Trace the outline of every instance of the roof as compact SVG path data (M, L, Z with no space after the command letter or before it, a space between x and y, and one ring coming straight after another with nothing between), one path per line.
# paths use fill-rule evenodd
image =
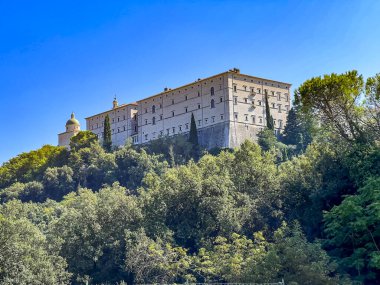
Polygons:
M93 117L98 116L103 114L108 113L115 110L125 107L133 105L133 106L137 106L138 105L137 102L133 102L131 103L123 104L118 106L115 108L110 109L106 111L93 115L90 116L85 118L86 120Z
M232 69L234 70L231 70L214 75L200 80L198 79L197 81L183 85L179 87L173 89L169 89L159 93L142 99L137 101L137 103L146 100L151 99L151 98L165 94L172 93L172 92L185 87L188 86L192 85L195 83L202 82L208 80L212 78L221 76L227 74L234 74L248 77L261 80L265 80L265 81L278 83L287 85L291 86L292 84L284 82L268 79L249 75L240 73L241 72L236 69Z

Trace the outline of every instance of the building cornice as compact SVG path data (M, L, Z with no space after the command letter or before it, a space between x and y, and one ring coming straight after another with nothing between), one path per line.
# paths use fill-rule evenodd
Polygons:
M167 90L140 100L137 100L137 103L139 103L153 98L171 93L180 89L185 88L192 85L197 83L201 83L205 81L213 79L213 78L222 76L227 74L231 74L237 76L243 76L254 79L259 80L266 81L270 83L274 83L287 85L287 86L291 87L290 83L283 82L265 78L257 77L230 70L230 71L223 72L203 79L177 87L176 88Z
M129 103L120 105L115 108L113 108L109 110L93 115L85 118L85 120L92 118L96 116L97 116L111 112L119 109L124 108L128 106L138 106L137 102L132 102L134 103Z

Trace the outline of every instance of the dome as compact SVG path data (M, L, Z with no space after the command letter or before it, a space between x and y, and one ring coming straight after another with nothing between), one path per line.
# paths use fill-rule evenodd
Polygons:
M77 125L79 126L80 124L78 120L74 118L76 117L75 116L73 112L71 115L71 119L68 120L66 124L66 126L73 125Z

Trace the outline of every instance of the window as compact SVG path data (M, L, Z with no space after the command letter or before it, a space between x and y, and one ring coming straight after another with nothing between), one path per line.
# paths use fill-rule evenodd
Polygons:
M255 94L254 89L252 86L250 89L251 94L254 95Z
M136 122L137 120L137 114L133 114L135 115L133 117Z
M148 134L145 134L145 140L148 140Z
M174 99L172 99L172 106L174 103Z
M256 123L255 120L255 116L253 115L251 116L252 120L252 123L255 124Z
M247 91L247 86L243 86L245 91Z
M168 136L169 134L169 129L166 129L167 133Z
M135 132L137 132L137 126L135 126L134 129Z
M278 112L281 112L281 104L278 104Z
M186 94L185 99L186 100L188 100L188 96Z
M289 105L284 106L286 107L286 111L288 114L289 110Z
M152 125L155 125L156 123L156 118L154 116L152 119Z
M273 91L271 91L272 96L275 96L275 92Z
M279 91L277 94L277 100L280 101L281 99L281 94Z
M201 120L198 120L198 126L201 126Z
M220 98L220 103L224 102L223 101L223 98L221 96Z
M198 109L202 108L201 107L200 103L199 105L198 103Z
M205 124L207 124L208 120L208 118L205 118Z
M114 118L112 118L112 123L114 123Z
M159 106L160 110L162 108L162 104L160 102Z
M124 121L126 118L124 114L123 119Z
M257 88L257 93L260 94L261 94L261 89L259 88Z
M285 94L285 98L286 102L289 102L289 95L287 94Z
M275 108L275 103L272 103L272 108Z
M215 108L215 103L214 99L212 99L210 104L211 106L211 108Z
M214 124L215 120L215 116L212 116L212 121Z
M237 86L235 84L233 87L234 92L237 92Z
M210 92L211 96L215 95L214 94L214 87L211 87Z
M237 105L238 101L238 97L235 96L234 99L234 104Z
M279 120L279 128L282 128L282 120Z
M175 127L172 127L172 133L175 133Z
M126 126L124 126L123 129L123 131L126 131Z
M197 94L198 96L199 97L200 97L200 93L199 90Z
M118 133L120 133L120 128L118 128Z
M262 117L259 117L259 123L262 123L263 121Z
M160 136L163 136L163 131L161 129L160 134Z
M261 106L262 106L262 101L260 100L258 100L258 105Z
M155 109L156 109L154 104L152 107L152 113L155 113Z
M249 115L245 114L245 121L248 121L248 116Z
M268 90L266 89L264 89L264 94L267 95L268 95Z
M179 126L179 130L181 133L182 129L182 126L180 124Z
M145 120L145 125L149 124L148 123L148 120L146 118Z
M188 110L188 107L185 107L185 111L187 114Z
M248 98L244 98L245 103L248 103Z
M145 109L145 113L149 112L148 111L146 107Z
M185 129L189 129L189 124L187 122L185 125Z
M222 113L220 116L221 121L222 120L224 120L224 115Z
M120 117L119 118L118 116L117 121L120 122Z
M234 117L236 121L238 118L238 113L234 113Z
M174 117L174 111L172 111L172 117Z

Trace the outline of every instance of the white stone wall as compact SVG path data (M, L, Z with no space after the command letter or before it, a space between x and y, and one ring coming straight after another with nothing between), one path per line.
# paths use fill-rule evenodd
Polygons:
M256 140L258 132L264 128L266 124L265 105L265 91L268 95L268 101L270 105L271 114L274 120L276 133L282 132L286 124L287 114L290 108L290 84L250 76L236 73L229 73L228 83L229 97L229 102L230 138L229 147L234 147L238 146L246 139Z
M168 90L154 96L138 101L138 129L139 143L144 143L162 136L169 135L169 136L188 133L190 129L191 114L193 113L197 126L198 130L212 126L227 121L226 113L228 108L227 102L228 94L226 73L195 82L172 90ZM213 88L213 94L211 94L211 88Z
M122 105L100 114L86 118L87 129L95 133L102 141L104 125L103 125L106 114L110 116L113 145L124 145L127 139L131 139L136 144L142 144L166 135L170 136L189 133L190 127L191 115L193 112L199 133L203 136L200 140L207 147L219 146L226 147L237 147L246 139L257 140L257 133L265 127L266 120L265 115L265 92L267 92L272 115L275 122L275 130L277 134L283 130L286 123L287 114L290 108L290 84L241 74L236 70L232 70L173 89L167 89L156 95L141 100L134 104ZM219 141L208 142L214 138Z
M111 133L112 143L117 146L124 145L128 139L131 139L131 136L135 134L137 130L135 127L137 123L137 116L134 120L134 116L137 111L137 104L124 104L126 105L121 105L113 109L90 117L86 118L86 129L95 133L98 137L101 142L103 139L104 125L104 121L107 114L108 114L110 119Z

